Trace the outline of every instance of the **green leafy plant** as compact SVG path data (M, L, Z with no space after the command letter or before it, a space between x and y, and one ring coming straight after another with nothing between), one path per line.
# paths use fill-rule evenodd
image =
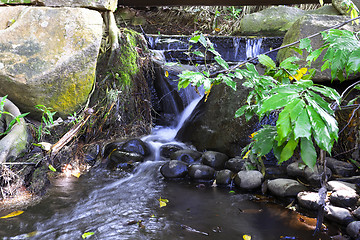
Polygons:
M37 137L39 142L43 134L50 134L50 129L54 123L54 121L53 117L56 113L51 107L47 107L43 105L37 105L34 107L38 109L42 112L41 123L38 128L37 131Z
M9 115L12 119L6 128L4 132L0 132L0 137L5 135L9 133L14 125L17 123L21 124L20 123L20 119L23 118L29 114L30 113L19 114L21 115L15 116L9 112L4 110L5 102L7 98L7 94L6 96L2 97L0 103L0 119L4 113L4 115Z

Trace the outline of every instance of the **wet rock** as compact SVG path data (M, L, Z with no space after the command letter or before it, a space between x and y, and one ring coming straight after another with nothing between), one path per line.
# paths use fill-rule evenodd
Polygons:
M346 225L353 221L355 221L355 218L352 216L350 211L344 208L334 206L330 205L327 205L325 208L325 218L329 219L328 220L336 222L342 225Z
M350 16L350 12L348 11L349 9L348 4L347 6L348 1L340 0L332 0L332 5L340 14Z
M239 157L234 157L236 158L232 158L225 162L225 168L230 170L235 173L240 172L238 171L244 170L243 167L244 167L245 159L243 159Z
M249 171L241 171L236 174L234 181L236 185L237 186L242 189L250 190L255 189L260 187L264 178L260 171L255 170L251 170Z
M211 167L212 167L217 170L223 169L227 160L229 159L228 156L222 153L213 151L206 151L202 156L202 163Z
M8 133L0 139L0 163L2 163L9 159L14 159L18 157L22 153L26 151L28 143L29 138L27 130L27 126L24 119L20 118L18 123L13 126L9 133ZM10 101L7 98L3 106L3 111L8 112L15 117L19 116L21 114L18 108ZM8 126L13 119L11 115L6 114L2 114L0 118L0 122L4 122L5 130L9 127ZM0 100L3 98L1 96Z
M195 150L187 149L183 149L185 150L180 150L173 153L170 157L173 160L179 160L189 164L193 163L198 160L199 160L202 155L201 153Z
M333 192L330 197L330 202L334 205L340 207L345 207L343 208L349 207L353 207L357 202L359 197L356 193L355 191L351 190L352 191L344 190L338 190L334 192Z
M328 182L327 183L327 189L331 191L345 190L350 191L356 191L356 185L351 183L339 181L333 180Z
M161 174L166 178L182 178L186 176L188 172L188 165L182 161L176 160L171 160L163 165L160 169Z
M356 208L353 212L352 210L352 215L358 219L360 219L360 207Z
M346 226L346 231L349 236L353 239L359 239L360 235L360 221L354 221L350 223L349 223L347 227Z
M88 100L94 85L96 64L103 33L103 19L99 12L83 8L62 8L42 7L14 6L14 7L0 7L0 26L5 26L2 30L0 36L0 57L1 61L0 86L7 86L0 88L0 95L6 95L24 112L30 112L30 116L37 119L41 119L42 112L33 106L40 104L51 108L64 118L85 105ZM16 22L6 28L6 23L12 18Z
M227 185L231 184L232 180L232 178L234 174L233 172L227 169L223 169L225 170L218 171L216 174L216 183L220 185Z
M214 179L215 174L215 170L212 167L200 164L192 164L188 169L188 173L191 178L198 180L209 180Z
M175 144L165 144L167 145L162 145L160 148L160 156L166 158L170 158L171 155L175 152L181 150L183 150L183 147L180 146Z
M139 139L133 139L128 141L127 141L123 144L119 150L131 153L136 153L141 155L145 157L149 155L150 154L150 150L148 144Z
M305 177L305 167L307 167L299 162L295 162L290 164L289 164L286 169L288 176L293 177Z
M118 0L95 0L91 1L87 0L13 0L9 1L4 1L0 2L0 6L5 5L9 3L13 5L20 4L24 5L24 3L27 4L37 5L51 7L80 7L101 10L106 10L115 11L117 7Z
M115 149L116 150L122 149L121 148L124 143L123 141L117 141L109 143L104 147L104 148L102 156L105 158L107 158L111 152L112 153Z
M305 177L306 179L311 185L316 186L320 186L320 174L318 170L317 166L315 166L314 169L312 169L308 167L305 168ZM332 174L331 170L327 167L326 168L326 173L329 179L331 178Z
M273 36L284 36L285 34L295 21L306 14L306 11L302 10L298 8L283 6L272 6L274 7L267 8L261 11L250 14L245 15L241 21L239 30L235 31L244 35L250 35Z
M353 164L346 162L342 161L329 157L326 158L327 163L327 167L328 167L332 170L333 174L343 177L347 177L352 176L355 172L356 169L355 168Z
M271 167L273 166L267 166L265 170L265 178L268 179L282 178L286 178L287 176L287 174L286 169L285 169L281 166L277 166Z
M109 156L109 160L107 166L107 167L111 169L116 167L121 168L127 169L132 167L134 163L143 161L144 160L144 156L140 154L136 153L132 153L118 150L114 150Z
M303 185L298 182L298 181L291 179L277 178L279 179L269 180L268 183L268 190L273 194L276 196L281 197L292 197L296 196L299 192L307 190L307 188Z
M328 28L339 24L349 19L344 16L318 15L307 15L298 19L291 27L287 32L284 38L283 45L295 42L306 37L311 35L322 31ZM330 69L325 70L321 72L321 68L323 64L323 57L326 51L324 51L317 60L311 63L312 68L316 69L316 73L312 80L315 82L328 82L332 81ZM297 62L301 67L306 67L306 59L309 53L305 52L301 55L295 52L291 49L283 49L278 51L277 60L280 62L289 57L294 55L300 58L302 60ZM312 49L318 49L323 46L324 42L320 35L311 39L311 43ZM346 24L340 28L352 31L358 31L359 27L355 25L350 24ZM351 79L358 78L355 74L350 76Z
M318 203L319 199L319 195L318 192L299 192L297 195L297 199L299 203L299 205L307 209L313 210L317 210L318 209L320 205Z

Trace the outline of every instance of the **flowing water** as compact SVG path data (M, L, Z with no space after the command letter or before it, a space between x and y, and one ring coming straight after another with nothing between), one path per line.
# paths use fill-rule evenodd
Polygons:
M20 239L63 240L82 239L82 234L88 232L95 233L86 239L94 239L109 240L113 239L128 240L148 239L165 240L179 239L190 240L242 240L244 235L250 235L252 240L305 239L330 239L329 235L333 234L334 228L329 227L329 232L316 237L312 236L315 224L313 219L309 219L262 198L257 198L253 194L240 191L236 189L213 187L206 183L195 183L185 180L180 182L166 181L161 175L159 169L164 162L160 159L158 151L161 145L168 143L183 144L175 142L174 137L199 100L199 98L191 102L173 127L156 127L152 134L142 139L152 146L153 155L135 168L133 172L112 171L101 168L95 168L78 179L74 177L53 179L51 188L45 198L37 204L24 209L24 213L14 218L0 219L0 239ZM160 208L159 203L160 198L168 199L167 206ZM249 51L249 57L257 53L255 47ZM0 211L0 217L8 212Z

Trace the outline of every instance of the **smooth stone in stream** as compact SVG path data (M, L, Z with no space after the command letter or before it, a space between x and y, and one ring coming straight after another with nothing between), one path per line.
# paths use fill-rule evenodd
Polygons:
M326 159L326 165L332 170L333 174L343 177L348 177L354 175L355 171L356 170L354 165L348 162L342 161L340 161L334 158L328 157Z
M139 139L132 139L127 141L121 146L120 150L123 151L131 153L135 153L139 154L143 156L147 156L150 154L150 150L148 144Z
M236 174L234 181L236 185L237 186L242 189L248 190L252 190L260 187L264 178L260 171L255 170L251 170L249 171L241 171Z
M300 192L297 194L297 198L299 205L307 209L314 210L315 210L319 209L319 205L320 206L318 202L319 200L319 196L318 192L309 192L303 191L305 192Z
M183 147L180 146L175 144L165 144L167 145L162 145L160 148L160 156L166 158L170 158L171 155L175 152L181 150L183 150Z
M351 222L346 228L346 231L349 236L353 239L359 239L360 237L360 221L355 221Z
M182 178L186 176L188 172L188 165L182 161L176 160L171 160L163 165L160 169L161 174L166 178Z
M212 167L200 164L192 164L188 169L188 173L191 178L198 180L209 180L214 179L215 174L215 170Z
M350 191L346 190L337 190L330 195L330 200L331 204L335 205L335 206L347 208L348 207L354 207L357 202L359 197L356 193L355 191L351 190Z
M225 162L225 168L230 170L235 173L239 172L239 171L243 170L244 165L245 161L246 160L239 157L234 157L236 158L232 158Z
M170 157L173 160L179 160L189 164L193 163L198 160L199 160L202 154L199 152L195 150L187 149L183 149L185 150L180 150L173 153Z
M299 162L296 162L289 164L286 169L288 176L293 177L305 177L305 166Z
M231 184L232 178L234 174L233 172L227 169L223 169L225 170L218 171L216 174L216 184L223 185L227 185Z
M212 167L217 170L223 169L227 160L229 159L227 155L219 152L213 151L206 151L202 156L202 163L211 167Z
M345 226L351 222L356 220L355 219L353 216L352 216L350 211L344 208L334 206L330 205L327 205L325 208L325 218L326 218L331 221L333 221Z
M279 179L269 180L268 183L268 190L273 194L276 196L281 197L292 197L297 196L298 193L307 190L307 189L308 188L301 184L297 181L292 179L278 178Z
M314 168L315 169L312 169L308 167L305 168L305 177L308 182L312 185L318 187L320 186L320 176L321 174L318 169L316 165ZM332 175L332 171L327 167L326 168L326 173L328 177L328 179L330 179Z

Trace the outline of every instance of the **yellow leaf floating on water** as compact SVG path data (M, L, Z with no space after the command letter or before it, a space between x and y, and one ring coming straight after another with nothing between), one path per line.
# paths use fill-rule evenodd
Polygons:
M246 240L251 240L251 236L247 235L243 235L243 239Z
M34 232L31 232L27 234L26 233L26 237L32 237L36 236L38 232L36 231L32 231Z
M86 233L82 234L82 238L85 239L95 234L93 233L95 232L84 232Z
M22 214L24 211L18 210L20 211L15 211L7 215L0 217L0 218L4 219L14 217Z
M79 178L81 174L80 172L73 172L70 174L77 178Z
M167 203L170 201L168 199L164 199L160 197L159 200L160 208L167 206Z
M169 77L169 72L167 71L165 71L165 77Z

